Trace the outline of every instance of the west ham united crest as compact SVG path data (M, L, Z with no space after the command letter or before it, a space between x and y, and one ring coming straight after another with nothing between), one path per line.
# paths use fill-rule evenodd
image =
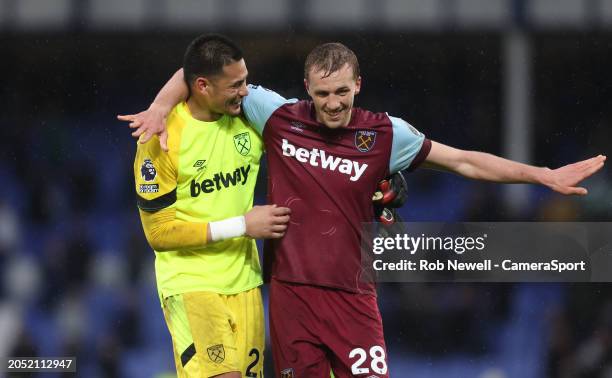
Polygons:
M355 145L357 149L361 152L366 152L370 151L373 147L375 143L376 137L376 131L362 130L358 130L355 135Z
M292 368L287 368L289 369L285 369L280 372L280 377L283 378L295 378L294 371L294 369Z
M223 362L225 358L225 354L223 345L221 344L217 344L207 348L207 352L210 359L215 363L219 363Z
M237 151L239 153L244 156L246 156L249 152L251 147L250 134L247 132L239 134L238 134L234 136L234 144Z
M151 159L144 159L144 160L141 166L141 176L143 180L147 182L152 181L155 179L156 175L156 170L153 164Z

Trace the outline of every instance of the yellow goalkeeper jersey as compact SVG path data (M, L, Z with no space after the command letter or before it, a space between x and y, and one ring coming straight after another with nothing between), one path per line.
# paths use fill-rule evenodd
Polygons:
M186 103L181 103L175 107L169 116L167 122L169 152L163 152L156 137L144 144L138 144L134 165L135 183L139 209L148 212L174 207L176 212L176 219L191 222L209 222L242 215L252 208L255 186L264 145L260 137L243 118L225 115L215 122L203 122L193 118ZM246 236L208 244L200 249L184 249L160 252L156 251L155 267L158 290L161 298L181 293L196 291L209 291L225 294L233 294L251 289L262 284L261 271L255 241Z

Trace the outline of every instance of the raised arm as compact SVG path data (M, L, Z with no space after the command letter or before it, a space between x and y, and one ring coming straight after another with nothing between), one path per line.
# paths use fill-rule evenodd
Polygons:
M537 167L509 160L487 153L461 150L432 141L431 149L422 166L426 168L439 169L455 173L468 178L503 183L530 183L544 185L557 192L567 195L586 195L588 192L586 188L576 186L582 181L600 170L604 165L607 156L601 155L555 169L551 169L544 167Z
M139 137L140 143L145 143L154 135L160 135L160 145L164 151L168 151L167 142L167 134L165 126L166 118L175 105L187 99L188 95L188 89L183 77L184 77L182 68L175 73L161 89L148 109L136 114L122 115L116 116L120 120L130 122L128 127L137 129L131 134L135 137Z

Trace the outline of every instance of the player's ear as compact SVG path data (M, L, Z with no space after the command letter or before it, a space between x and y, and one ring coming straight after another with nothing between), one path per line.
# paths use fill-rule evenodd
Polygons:
M304 86L307 93L309 92L309 84L307 79L305 77L304 82Z
M355 87L355 94L359 94L360 93L361 83L361 76L358 76L356 80Z
M210 85L210 81L207 78L203 77L197 77L194 82L194 86L197 91L202 94L206 94L208 89Z

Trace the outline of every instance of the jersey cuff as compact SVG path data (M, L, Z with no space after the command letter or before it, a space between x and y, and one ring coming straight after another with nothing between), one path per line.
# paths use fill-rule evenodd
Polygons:
M137 194L137 204L140 209L147 212L155 212L170 206L176 202L177 198L176 187L174 190L161 196L151 200L146 199Z
M431 149L431 140L425 138L422 145L420 150L407 169L409 172L413 171L424 162L428 155Z

